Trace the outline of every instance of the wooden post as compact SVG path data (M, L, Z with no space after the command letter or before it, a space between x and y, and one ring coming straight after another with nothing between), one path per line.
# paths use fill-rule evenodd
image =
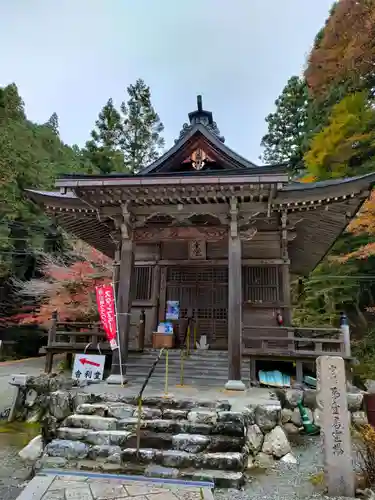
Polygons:
M126 383L126 363L128 352L128 348L130 329L130 318L132 301L131 290L131 285L134 268L134 257L133 244L132 240L123 238L121 244L121 250L118 293L117 300L118 325L119 331L119 349L114 350L113 355L111 373L107 379L107 383L112 384L121 384ZM122 371L120 368L120 353L121 355ZM121 378L121 371L123 376Z
M167 274L167 268L165 267L161 267L160 270L160 286L159 307L159 312L158 316L159 322L165 321L166 298L166 294Z
M138 346L138 350L142 352L143 352L144 348L145 340L145 334L146 318L145 311L146 310L142 309L140 314L139 321L139 325Z
M282 292L282 298L284 305L283 315L284 325L287 326L291 326L292 321L291 302L290 277L290 270L288 250L287 222L287 214L288 213L284 212L281 217L281 255L283 262L281 266Z
M160 294L161 276L159 261L161 256L161 249L159 244L158 249L157 260L156 264L153 269L152 284L152 307L151 320L148 325L148 329L147 329L145 334L146 338L146 345L152 345L152 336L153 332L157 330L159 319Z
M228 360L229 364L228 369L228 381L224 387L229 390L245 390L246 388L241 379L242 345L242 280L241 241L238 233L237 218L238 210L236 197L231 200L230 214L231 218L229 237L228 235Z
M345 313L341 313L340 322L341 337L343 348L343 353L345 357L350 358L351 356L351 352L350 331L348 319Z
M48 334L47 348L51 346L54 341L55 343L56 337L56 333L57 315L57 311L55 310L52 314L52 320L50 328ZM45 362L45 373L51 373L53 364L53 359L54 353L48 350L47 351Z

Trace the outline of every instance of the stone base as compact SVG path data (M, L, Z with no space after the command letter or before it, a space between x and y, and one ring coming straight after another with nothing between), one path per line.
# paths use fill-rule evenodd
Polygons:
M246 389L246 387L244 383L240 380L230 380L225 384L225 388L226 390L239 391L245 391Z
M106 380L107 384L116 385L126 385L128 381L124 374L122 377L120 374L110 374L110 375Z

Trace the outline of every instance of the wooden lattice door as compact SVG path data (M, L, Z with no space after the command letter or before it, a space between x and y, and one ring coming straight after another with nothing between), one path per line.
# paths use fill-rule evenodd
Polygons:
M183 340L183 328L181 328L184 319L187 318L189 312L192 313L196 330L196 336L199 341L200 335L206 335L211 349L227 349L228 339L227 321L228 309L228 271L227 267L206 266L208 267L199 266L195 267L171 267L167 269L166 300L178 300L180 303L180 315L179 330L180 340ZM191 341L193 338L193 333L192 331Z

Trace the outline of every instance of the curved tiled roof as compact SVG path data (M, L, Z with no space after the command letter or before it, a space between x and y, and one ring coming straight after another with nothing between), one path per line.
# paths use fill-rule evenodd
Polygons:
M292 273L305 275L309 274L325 255L362 205L375 182L375 173L355 178L306 184L292 182L288 185L281 185L271 194L273 184L266 184L269 195L268 203L271 211L287 211L289 223L295 227L295 239L289 242L289 252ZM64 229L111 257L114 257L115 245L111 237L114 226L112 219L103 217L98 218L97 208L107 199L105 193L117 191L119 199L126 199L131 192L135 197L140 188L147 191L148 187L130 186L135 179L127 186L125 177L117 186L115 182L108 186L98 180L91 183L88 177L80 177L86 181L84 186L78 184L78 178L73 178L77 185L77 194L70 190L65 193L30 190L26 191L27 196L45 209L47 213L53 214ZM101 193L95 207L85 201L85 191ZM181 194L188 187L186 196L191 197L190 185L185 182L182 186L170 184L171 189ZM244 181L238 195L240 200L249 185ZM213 186L204 182L206 178L202 178L202 188L212 190ZM153 183L154 186L163 188L163 177L160 177L160 183ZM197 187L198 177L195 176L191 185ZM239 176L235 186L241 186L241 180ZM144 209L149 205L151 212L153 207L146 202ZM209 211L210 201L206 201L207 205ZM258 182L268 182L259 178ZM164 203L172 203L168 198Z

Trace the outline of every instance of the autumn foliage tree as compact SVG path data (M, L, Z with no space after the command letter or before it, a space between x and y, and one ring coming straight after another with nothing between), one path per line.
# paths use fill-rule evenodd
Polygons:
M293 113L284 113L292 108L294 95L288 92L288 83L276 103L284 104L277 107L271 122L267 116L268 134L263 144L266 153L280 153L287 157L289 144L301 144L303 159L300 163L302 170L297 180L305 183L357 176L375 171L375 0L340 0L335 2L329 13L326 23L316 35L301 82L305 84L307 92L306 105L302 111L308 121L297 121L304 126L297 130L294 126ZM307 326L327 324L338 326L339 311L345 310L349 316L354 335L366 340L366 351L370 343L375 353L375 338L374 317L369 311L375 312L375 288L373 277L375 273L375 194L374 191L344 233L340 236L323 261L303 282L297 279L294 285L294 323ZM371 354L371 365L375 364L375 355ZM294 169L291 155L288 160ZM288 107L284 106L286 95Z
M42 325L47 324L51 318L53 311L57 310L60 319L64 321L91 321L97 318L97 309L95 293L95 286L111 283L111 260L99 252L84 244L76 243L68 263L46 254L43 259L43 263L41 267L42 277L38 279L32 279L28 281L15 281L14 285L21 297L30 298L41 304L37 310L24 316L23 323L36 323Z
M358 175L372 171L374 167L375 143L375 109L367 91L363 91L348 95L333 107L328 119L328 124L315 134L310 143L310 148L304 156L305 164L310 174L319 180Z
M374 84L375 52L375 0L341 0L334 6L318 41L310 54L305 75L309 88L313 96L320 99L325 97L332 86L344 85L349 89L371 88Z

